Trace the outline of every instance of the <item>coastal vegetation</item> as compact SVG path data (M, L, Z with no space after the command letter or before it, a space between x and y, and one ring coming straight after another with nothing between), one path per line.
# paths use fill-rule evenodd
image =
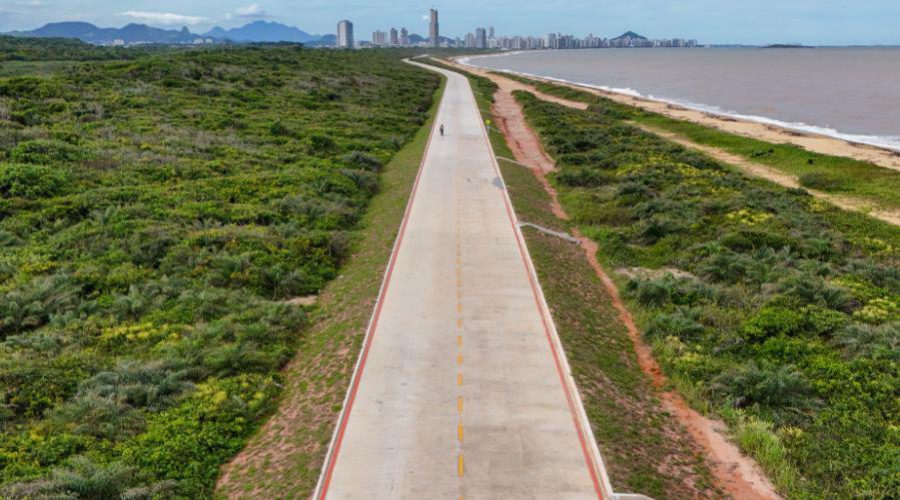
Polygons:
M501 75L529 85L546 94L607 109L615 109L628 116L630 121L674 133L696 143L717 148L752 162L766 166L795 177L802 187L840 196L846 196L868 201L875 206L892 210L900 209L900 172L864 161L812 152L793 144L777 144L730 133L708 126L672 118L648 111L613 102L586 91L512 74L502 73Z
M900 229L860 214L842 211L799 190L791 190L742 175L739 171L633 126L646 116L644 112L591 95L589 111L574 110L540 100L527 92L515 93L559 170L551 177L563 205L580 231L599 243L598 258L613 274L671 383L698 409L721 417L730 424L738 444L759 461L782 492L793 498L894 498L900 490L896 473L898 358L897 340L900 335ZM818 157L814 164L829 164Z
M317 323L309 299L335 278L357 243L357 227L381 182L380 172L424 124L439 77L402 63L397 52L317 51L286 45L140 52L133 59L78 62L34 75L0 77L0 497L152 498L162 496L193 498L210 496L221 465L235 454L275 407L284 388L281 370ZM43 52L46 40L15 49L37 61L102 59L68 44L62 53Z

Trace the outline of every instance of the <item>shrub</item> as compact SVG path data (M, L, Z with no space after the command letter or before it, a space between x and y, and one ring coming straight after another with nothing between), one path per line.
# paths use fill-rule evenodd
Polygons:
M308 153L312 155L323 156L333 153L337 147L336 142L331 137L320 134L314 134L307 137Z
M812 393L809 383L802 374L793 365L784 365L778 366L765 363L759 366L754 360L726 371L714 379L711 389L713 393L728 400L729 404L737 409L755 405L761 405L778 417L783 417L809 407L813 404Z
M639 233L642 242L649 244L655 243L660 239L683 230L682 224L678 221L668 216L654 215L647 219Z
M0 163L0 195L35 199L53 196L62 193L66 183L67 177L63 172L46 166L11 163Z
M254 428L251 422L271 407L276 389L274 379L253 375L223 380L212 380L199 386L197 391L181 405L152 418L148 423L147 431L122 449L125 462L151 472L156 478L177 481L177 493L188 498L208 497L218 474L219 464L239 450L247 436Z
M805 274L795 274L783 280L779 284L778 289L786 299L798 305L814 304L833 309L843 310L850 312L851 305L849 296L845 289L830 285L822 278Z
M11 333L18 333L41 326L47 323L53 315L59 314L75 306L80 288L74 284L68 275L57 274L51 276L35 278L26 286L0 295L0 338Z
M767 306L758 311L752 318L745 322L742 328L742 334L744 338L751 342L760 342L770 337L781 335L793 335L801 332L804 324L804 319L802 315L796 311L784 308Z
M38 164L48 164L85 159L87 155L79 148L70 144L61 141L49 140L31 140L19 143L12 150L10 154L11 160L16 162Z
M3 497L18 498L75 498L89 500L100 500L116 498L129 499L147 499L169 497L174 491L174 484L170 482L160 482L147 486L136 486L143 478L136 469L117 462L103 465L95 463L86 457L79 456L69 459L65 466L53 470L50 479L10 485L0 490Z
M710 287L691 279L685 278L676 278L671 274L667 274L661 278L646 280L630 280L626 286L626 292L630 297L647 306L660 307L670 303L677 305L691 306L715 297L715 291Z
M372 156L360 151L354 151L344 156L344 161L355 168L359 168L377 172L382 169L382 164L379 160Z
M596 187L608 184L614 181L615 176L593 168L587 167L583 168L567 168L562 172L555 175L555 180L564 185L575 187Z
M285 125L279 120L277 120L269 126L269 133L274 136L285 137L292 136L293 132Z
M851 323L835 334L834 342L852 356L872 355L877 352L881 351L891 356L895 355L896 350L900 344L900 320L875 326L866 324Z
M844 188L844 181L835 175L825 172L818 171L816 172L809 172L799 175L799 183L806 188L824 191L836 191Z
M646 330L646 334L650 337L663 338L670 336L676 337L682 340L696 340L704 331L703 325L698 321L699 315L695 310L679 307L674 313L663 313L653 316Z

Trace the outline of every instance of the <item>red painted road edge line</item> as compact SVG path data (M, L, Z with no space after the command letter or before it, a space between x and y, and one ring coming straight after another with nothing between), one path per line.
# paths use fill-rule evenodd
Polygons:
M559 379L566 395L567 402L576 430L585 461L589 471L597 496L602 500L604 496L592 454L589 452L584 430L577 412L570 388L566 381L559 353L553 340L547 320L545 311L539 297L539 288L534 278L535 274L517 230L516 219L506 189L506 185L504 181L503 186L503 197L508 217L513 229L520 255L525 266L535 302L540 312L543 328L551 350ZM494 169L498 176L502 181L502 175L491 145L487 131L482 121L483 136L491 156Z
M430 147L433 134L438 122L437 117L444 102L439 105L433 124L428 136L426 145L412 189L409 201L405 210L397 238L386 273L383 284L374 313L369 325L364 347L360 356L359 365L355 372L343 414L334 443L333 450L327 465L322 487L317 498L324 499L327 495L328 491L343 439L368 356L395 265L405 233L408 221L415 199L419 183Z

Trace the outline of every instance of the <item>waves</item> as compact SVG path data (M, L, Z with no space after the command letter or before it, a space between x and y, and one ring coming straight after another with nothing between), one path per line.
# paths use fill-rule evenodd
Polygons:
M548 75L493 68L473 63L477 59L512 56L522 51L480 56L471 56L458 59L459 63L479 68L503 72L525 77L541 78L547 80L610 92L669 104L696 111L743 121L754 122L803 133L819 135L838 139L853 143L863 144L900 152L900 136L894 136L855 134L848 133L826 126L797 122L785 121L770 117L743 113L715 106L682 99L646 94L632 88L613 87L576 81L572 81Z

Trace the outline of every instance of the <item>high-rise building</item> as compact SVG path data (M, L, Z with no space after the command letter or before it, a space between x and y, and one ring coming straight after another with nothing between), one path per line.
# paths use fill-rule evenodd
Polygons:
M337 46L343 48L354 48L353 24L348 20L343 20L337 23Z
M387 34L383 31L377 30L373 33L372 40L372 44L376 46L385 46L386 42Z
M410 44L409 35L408 31L404 26L400 31L400 44L403 46L409 46Z
M482 49L487 48L487 43L486 30L483 28L477 28L475 32L475 48L480 48Z
M488 29L488 38L495 38L495 28L492 26L491 25Z
M389 42L391 46L395 46L395 47L400 45L399 40L398 32L397 29L392 27L389 31Z
M438 11L432 8L430 11L430 28L429 32L431 45L434 47L440 47L440 35L439 28Z

